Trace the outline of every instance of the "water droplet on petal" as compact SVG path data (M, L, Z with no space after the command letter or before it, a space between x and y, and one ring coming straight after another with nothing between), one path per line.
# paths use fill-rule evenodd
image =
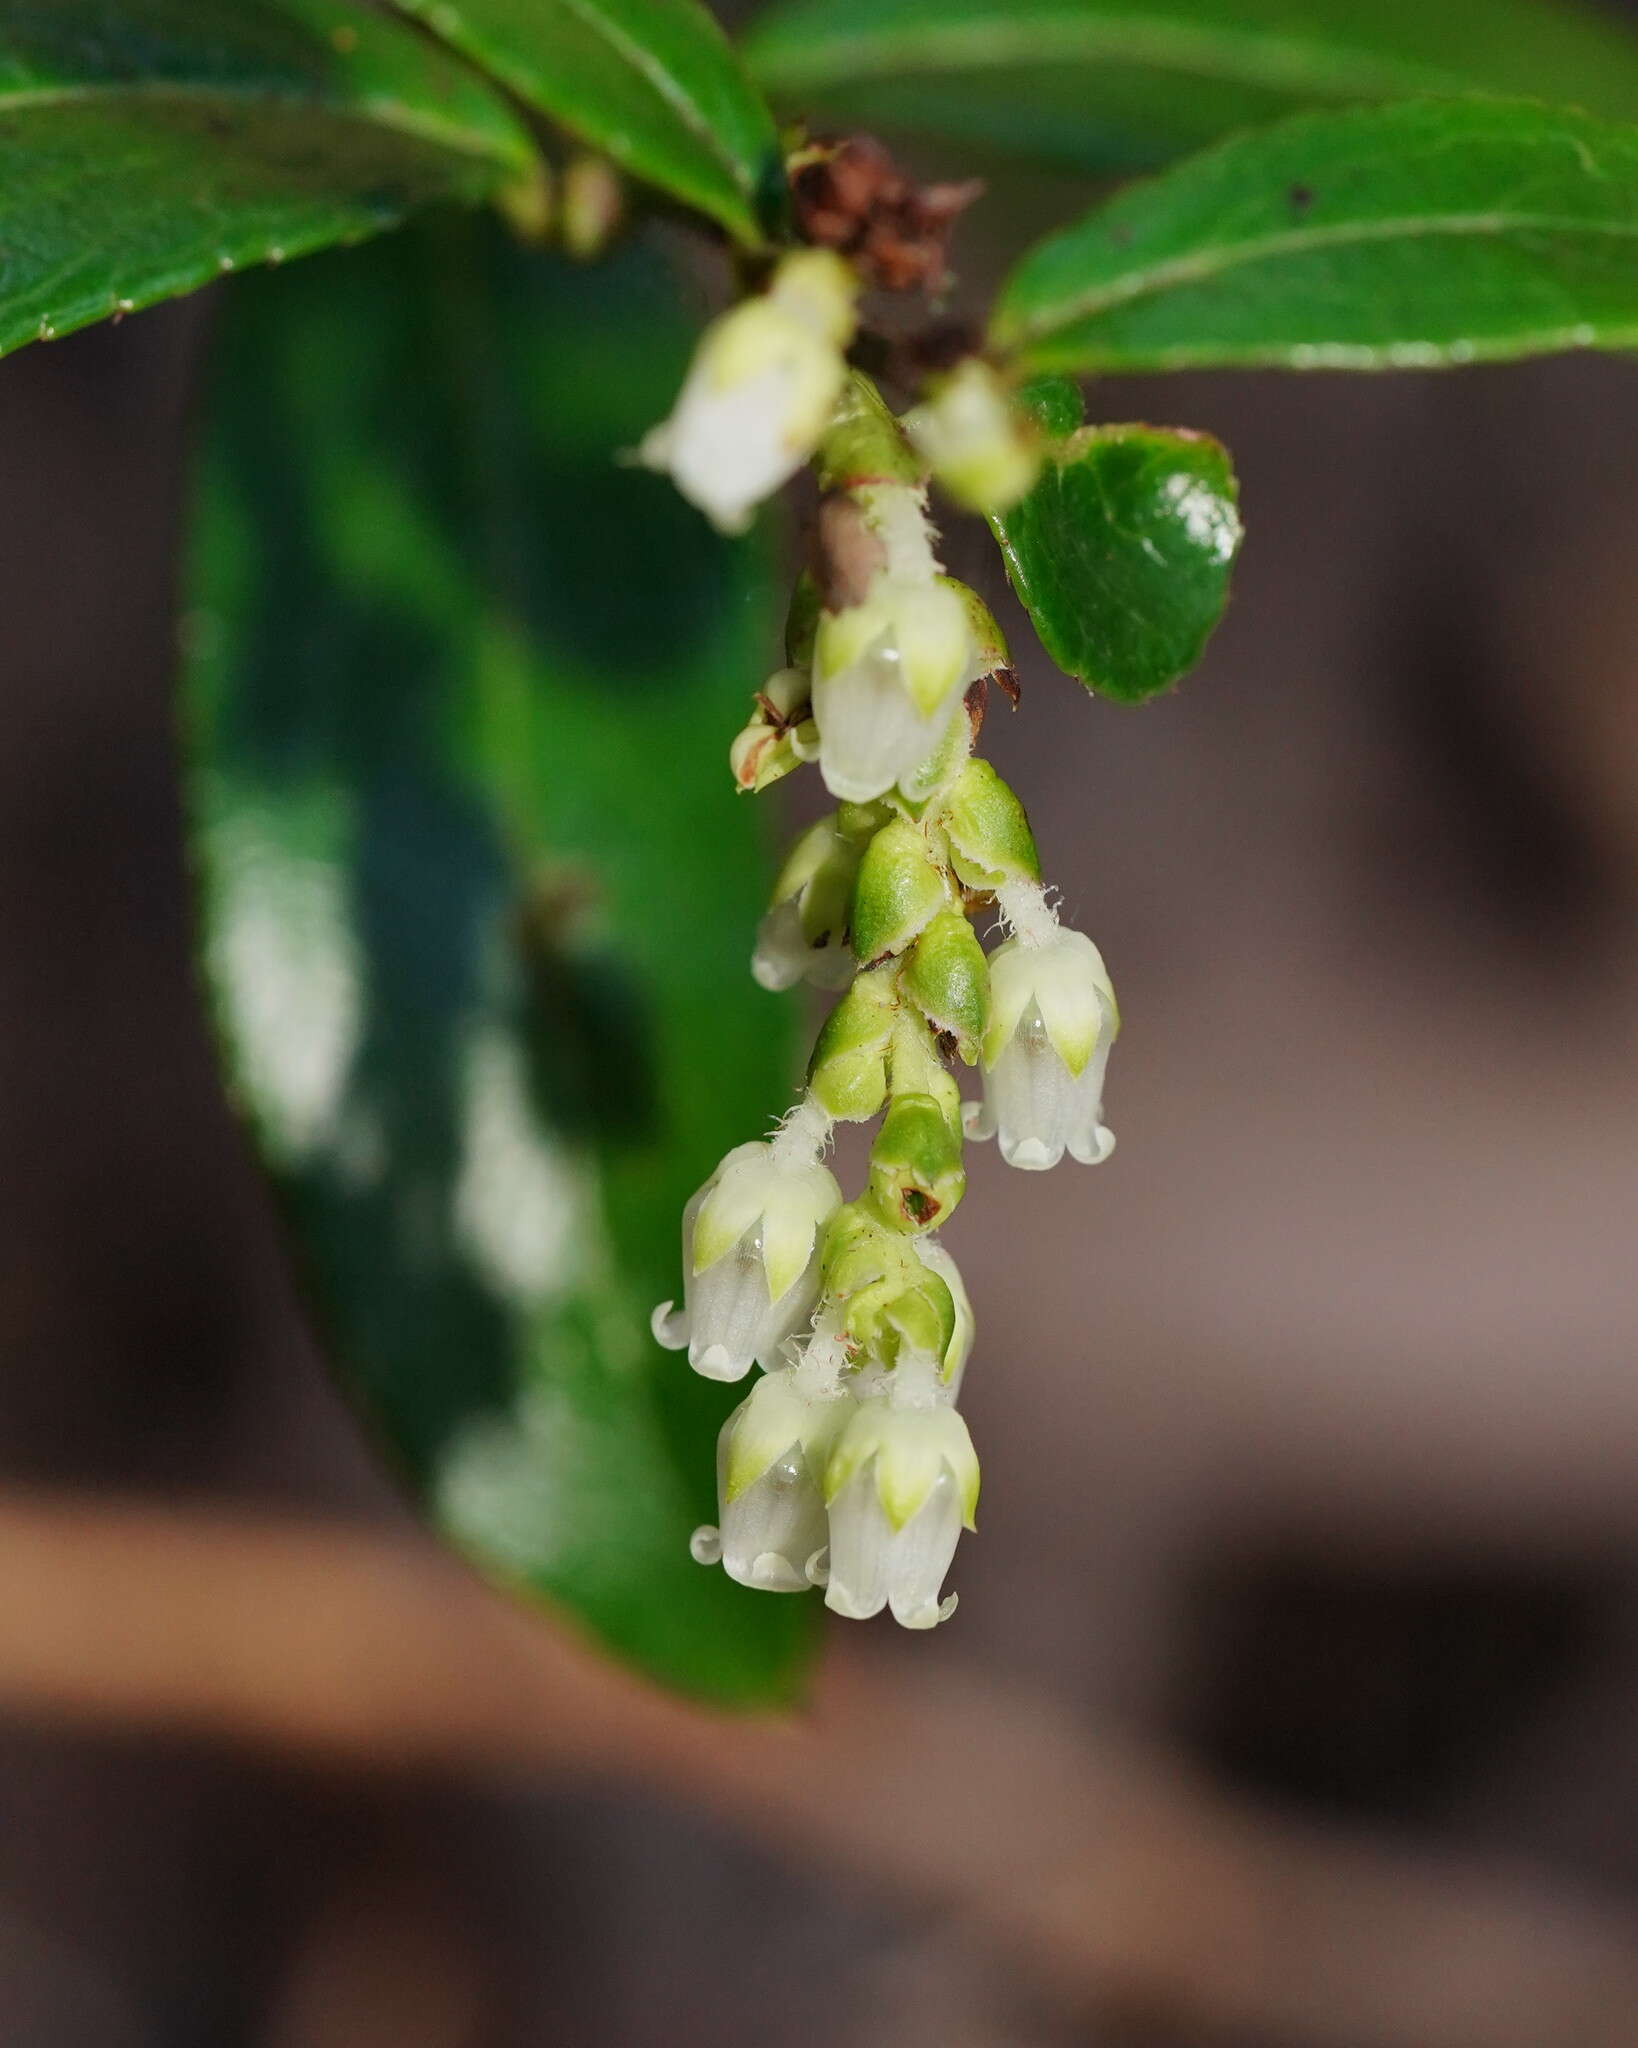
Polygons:
M723 1548L720 1528L708 1524L697 1527L691 1535L689 1546L692 1557L699 1564L710 1566L721 1562Z

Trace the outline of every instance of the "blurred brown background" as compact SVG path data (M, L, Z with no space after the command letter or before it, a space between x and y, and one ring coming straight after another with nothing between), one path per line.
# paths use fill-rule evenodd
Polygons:
M842 1627L810 1734L732 1734L566 1663L420 1546L323 1375L245 1150L221 1097L191 978L170 713L175 547L188 411L209 310L184 305L20 355L0 370L7 723L0 786L0 2041L22 2048L511 2048L540 2043L986 2048L1638 2043L1638 586L1638 372L1618 359L1390 379L1201 377L1094 392L1094 411L1208 427L1235 450L1250 533L1231 613L1194 680L1141 713L1093 703L1039 664L988 745L1023 791L1068 912L1104 945L1127 1018L1109 1098L1121 1150L1105 1171L1009 1176L985 1153L950 1236L982 1326L967 1403L985 1462L985 1527L957 1556L960 1617L932 1640ZM973 276L1011 233L1002 194L973 219ZM998 596L998 565L970 535L950 564Z

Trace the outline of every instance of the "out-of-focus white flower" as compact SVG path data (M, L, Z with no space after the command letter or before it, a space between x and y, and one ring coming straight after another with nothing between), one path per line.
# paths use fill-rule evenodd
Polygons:
M819 1233L841 1202L840 1189L819 1156L829 1132L829 1119L811 1103L804 1103L770 1142L751 1142L733 1149L685 1208L682 1228L685 1307L678 1313L669 1300L655 1309L651 1324L656 1339L668 1349L688 1349L690 1365L707 1378L738 1381L756 1361L771 1369L780 1364L783 1342L807 1324L819 1295Z
M996 1136L1008 1165L1041 1171L1056 1165L1067 1150L1080 1163L1099 1164L1111 1155L1116 1140L1102 1122L1102 1097L1108 1057L1120 1024L1112 985L1097 947L1081 933L1059 927L1035 884L1013 884L999 894L1016 933L990 956L990 1007L982 1055L985 1103L967 1106L963 1119L970 1137Z
M857 281L847 263L832 251L808 249L784 257L766 292L731 309L705 331L671 416L645 436L638 453L645 466L670 473L679 490L725 532L744 531L754 510L812 457L846 378L843 352L854 330Z
M907 778L940 747L954 719L963 715L961 694L974 676L976 653L970 612L960 587L942 576L933 551L923 492L912 484L886 483L862 487L855 494L867 528L882 547L883 561L861 602L820 616L813 656L813 712L819 734L821 774L832 794L851 802L871 802Z
M957 365L927 400L904 418L905 430L942 485L965 508L989 515L1007 511L1030 491L1039 472L1042 458L1039 434L1013 407L1005 384L993 368L974 356Z
M700 1562L720 1561L731 1577L745 1585L772 1591L805 1591L815 1582L809 1571L826 1544L828 1529L822 1483L831 1452L855 1403L835 1387L814 1383L800 1367L767 1373L726 1421L718 1442L718 1491L720 1527L696 1530L691 1547Z
M979 1488L979 1465L964 1421L939 1390L939 1363L930 1359L902 1361L893 1375L906 1374L905 1401L897 1384L889 1396L859 1402L842 1431L827 1469L825 1489L829 1512L827 1606L847 1618L867 1619L888 1605L898 1623L911 1628L931 1628L954 1612L955 1596L940 1595L962 1528L972 1529Z

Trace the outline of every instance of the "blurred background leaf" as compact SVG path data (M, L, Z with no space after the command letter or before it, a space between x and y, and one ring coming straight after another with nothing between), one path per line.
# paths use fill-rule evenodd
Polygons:
M463 0L458 9L433 0L391 0L506 84L519 98L647 182L714 217L745 245L757 247L778 221L784 186L783 166L772 116L714 17L694 0Z
M1638 130L1526 101L1461 99L1304 115L1229 141L1129 190L1027 253L1004 285L992 319L992 340L1035 369L1083 372L1225 366L1370 369L1424 367L1638 342Z
M1563 101L1618 120L1638 117L1638 41L1601 11L1560 0L784 0L759 15L745 46L754 72L785 109L843 125L872 124L1100 172L1153 168L1229 132L1308 107L1475 90Z
M575 1610L604 1641L668 1683L728 1702L776 1701L797 1682L813 1603L763 1599L692 1563L687 1537L712 1511L713 1440L730 1400L651 1344L648 1310L679 1287L679 1210L725 1149L765 1128L796 1080L791 1012L753 987L746 962L764 879L757 814L733 796L724 747L766 662L775 622L767 547L719 540L664 481L616 460L670 404L693 337L674 275L645 245L589 271L518 251L485 222L450 222L238 290L221 337L193 569L188 696L205 957L233 1070L279 1185L328 1348L414 1490L481 1565Z
M13 0L0 17L0 352L192 290L241 265L277 261L392 226L435 199L481 200L532 163L532 146L499 97L409 30L329 0L150 0L138 10L92 0Z

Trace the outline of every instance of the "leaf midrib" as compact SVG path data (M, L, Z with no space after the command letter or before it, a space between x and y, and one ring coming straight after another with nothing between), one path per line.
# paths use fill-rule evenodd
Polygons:
M735 154L726 146L689 93L664 65L653 59L597 6L594 0L560 0L567 10L606 42L664 104L671 109L727 175L736 192L751 206L756 182L745 175Z
M470 127L440 123L395 100L372 97L349 99L318 92L307 93L271 84L238 86L230 81L156 79L114 80L0 91L0 117L58 106L176 100L212 103L277 105L391 130L501 168L523 166L528 160L524 150L504 151L500 138L485 139Z
M1536 231L1638 238L1638 220L1628 223L1491 210L1484 213L1409 216L1293 229L1241 242L1200 249L1140 269L1027 317L1003 317L997 324L998 338L1012 344L1049 336L1123 304L1183 285L1204 282L1256 261L1400 237L1422 239L1444 236L1500 235Z
M1039 67L1056 63L1122 60L1154 69L1220 81L1317 90L1366 97L1471 89L1471 79L1437 66L1373 58L1367 53L1327 47L1269 32L1247 31L1226 35L1180 23L1160 23L1135 14L1090 21L1066 18L1055 11L1045 15L1016 14L987 23L947 23L929 31L903 31L852 39L836 34L804 49L749 42L746 54L759 78L779 89L813 88L885 69L914 73L978 71L1005 65ZM869 62L835 62L833 53L861 49Z

